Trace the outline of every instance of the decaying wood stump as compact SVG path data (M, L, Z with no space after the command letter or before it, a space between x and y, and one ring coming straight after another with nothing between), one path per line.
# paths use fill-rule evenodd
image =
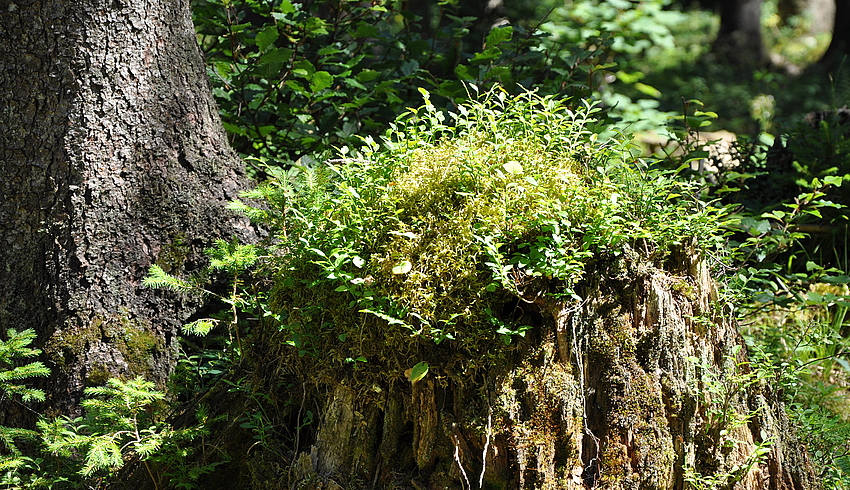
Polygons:
M345 378L330 389L315 442L301 455L298 476L302 488L360 488L682 489L691 481L703 488L768 489L807 489L817 487L804 446L797 440L766 372L749 361L743 342L721 301L705 263L694 257L678 256L678 267L661 270L644 265L634 253L606 263L597 263L579 291L582 301L534 300L524 305L543 319L507 364L490 366L473 387L434 366L426 378L413 384L396 378L364 397Z

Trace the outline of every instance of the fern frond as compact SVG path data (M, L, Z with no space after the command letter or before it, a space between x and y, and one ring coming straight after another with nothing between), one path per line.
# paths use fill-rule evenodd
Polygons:
M41 350L27 347L36 339L36 332L32 329L27 329L20 332L14 329L7 329L6 334L8 340L4 341L0 340L0 364L11 365L11 360L38 356L41 352Z
M182 325L182 332L187 335L191 335L206 336L214 328L219 324L219 320L208 318L204 318Z
M167 289L182 292L189 292L197 289L194 285L187 281L180 279L165 272L160 265L153 264L149 269L148 276L144 278L143 283L145 287L156 289Z
M108 436L94 438L85 457L85 464L82 473L86 476L90 476L99 470L120 467L123 463L123 459L120 447L115 442L113 438Z

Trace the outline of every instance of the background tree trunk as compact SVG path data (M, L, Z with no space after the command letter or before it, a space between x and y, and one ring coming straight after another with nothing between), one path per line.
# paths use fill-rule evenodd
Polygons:
M767 60L767 53L763 43L761 31L761 10L762 0L721 0L719 4L720 8L720 28L713 46L713 52L727 59L730 63L744 67L764 64Z
M0 284L0 326L37 330L52 374L48 391L54 408L73 408L84 385L101 383L111 376L141 374L162 383L175 362L177 328L199 305L141 287L140 282L153 262L177 274L197 268L203 260L201 251L217 237L250 233L246 223L223 208L246 185L239 162L228 146L217 115L186 2L163 0L118 1L106 0L17 0L0 2L0 150L0 224L3 228L0 261L4 277Z
M802 15L808 18L809 23L808 34L815 36L829 32L833 29L833 25L836 5L834 0L779 0L777 8L780 18L784 21L790 17Z
M850 54L850 31L847 27L850 23L850 0L836 0L835 14L832 40L827 50L818 64L830 71L834 73L847 64L847 60Z

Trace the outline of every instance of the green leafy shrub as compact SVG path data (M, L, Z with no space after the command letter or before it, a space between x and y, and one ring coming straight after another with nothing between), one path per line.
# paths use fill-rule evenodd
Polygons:
M447 114L437 110L424 89L425 105L401 115L380 144L366 137L361 151L327 162L295 167L246 195L267 200L267 208L237 206L256 220L273 227L274 241L268 253L277 278L267 304L281 333L271 336L299 350L302 354L315 353L329 366L363 360L358 369L370 369L372 362L409 365L410 337L448 343L466 354L442 360L443 364L500 355L499 342L510 344L534 324L529 317L506 311L506 304L532 305L539 299L527 291L547 290L546 297L570 300L593 263L639 254L661 264L676 250L713 248L721 214L698 199L694 188L675 179L673 173L651 168L636 156L627 140L599 138L605 127L594 118L600 111L589 103L572 104L527 92L517 96L497 88ZM415 359L433 367L436 359Z
M769 146L765 141L740 143L736 156L741 165L721 168L713 185L707 187L707 194L721 196L735 211L736 220L730 220L727 262L720 277L750 344L751 355L769 357L781 374L777 382L785 396L789 414L798 425L802 438L808 441L828 488L845 488L850 480L846 471L848 449L846 435L850 429L844 387L850 374L850 364L846 359L849 346L846 312L850 302L847 286L850 280L846 272L846 201L842 188L847 178L846 149L846 131L835 117L800 126L784 139L785 144Z
M505 26L492 28L482 39L472 39L471 28L477 19L460 14L457 2L441 2L431 25L422 25L422 20L396 2L292 2L288 1L258 2L238 0L199 0L193 5L199 38L206 55L223 120L235 147L243 154L285 164L335 147L358 144L358 136L379 134L418 97L417 87L425 87L448 101L466 96L462 81L486 87L497 81L512 90L516 86L546 86L551 93L562 91L570 74L560 72L541 43L543 35L535 27ZM574 65L585 61L578 57Z
M660 123L666 115L654 111L660 91L643 83L631 60L652 49L673 48L672 29L685 15L669 7L670 0L656 0L645 2L583 1L560 7L529 9L508 5L508 18L493 27L470 15L461 1L428 2L426 19L417 15L404 2L314 2L223 0L196 0L194 10L198 36L207 59L217 101L233 146L245 156L283 165L325 154L334 147L357 146L364 135L376 137L407 108L418 104L418 88L426 88L441 105L452 106L468 98L463 84L472 84L484 90L497 83L513 94L532 87L544 94L600 97L630 124L649 115ZM613 79L637 89L636 102L611 90Z

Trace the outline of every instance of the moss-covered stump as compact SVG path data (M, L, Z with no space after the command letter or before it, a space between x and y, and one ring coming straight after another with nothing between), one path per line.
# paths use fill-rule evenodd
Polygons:
M722 257L724 212L700 201L697 187L639 159L627 142L602 138L591 103L576 107L528 93L514 98L495 90L448 118L429 103L401 118L382 146L368 140L359 156L296 169L252 193L270 203L266 209L244 209L255 219L271 225L274 242L265 254L275 275L256 329L252 329L238 379L247 398L255 443L231 464L246 471L238 479L248 487L291 486L298 488L474 488L811 489L813 474L770 385L775 376L768 364L750 362L729 310L718 295L702 256Z
M648 269L626 258L598 267L580 290L585 302L540 301L526 305L537 310L544 319L507 364L487 368L475 386L459 384L435 370L416 383L387 380L388 390L363 395L343 381L327 388L328 396L314 443L297 459L300 488L396 488L535 488L676 489L683 488L804 489L817 487L806 453L792 431L768 379L749 363L735 327L718 309L714 285L704 266L696 260L688 270L668 271Z

